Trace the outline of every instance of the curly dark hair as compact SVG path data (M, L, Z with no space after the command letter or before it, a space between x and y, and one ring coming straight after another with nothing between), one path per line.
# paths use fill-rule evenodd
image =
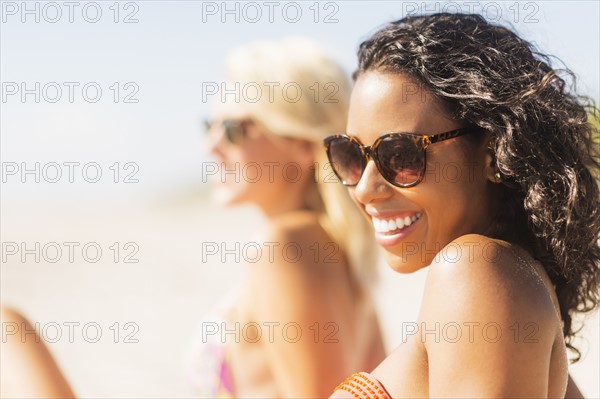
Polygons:
M401 73L409 76L428 90L453 113L454 118L491 132L493 150L496 165L503 177L502 194L506 205L499 212L490 235L524 246L543 264L555 288L564 325L563 331L567 347L575 352L574 363L580 359L581 353L572 344L578 329L573 328L572 317L577 312L589 312L596 309L600 300L600 193L597 180L600 175L598 129L588 118L598 119L598 110L591 99L575 94L575 76L569 69L553 70L550 57L537 51L534 46L506 27L490 23L480 15L439 13L425 16L410 16L389 24L361 44L358 52L359 66L353 77L372 70L388 73Z

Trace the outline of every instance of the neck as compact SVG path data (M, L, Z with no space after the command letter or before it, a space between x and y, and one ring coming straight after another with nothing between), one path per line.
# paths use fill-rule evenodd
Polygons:
M257 204L264 216L268 219L273 219L287 213L302 211L312 211L316 212L320 211L320 199L316 184L310 180L301 184L295 184L289 186L287 190L282 190L281 195L276 198L271 198L267 201Z

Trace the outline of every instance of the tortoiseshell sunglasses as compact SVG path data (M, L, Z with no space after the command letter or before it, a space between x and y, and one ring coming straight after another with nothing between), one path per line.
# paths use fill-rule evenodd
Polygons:
M380 174L392 185L405 188L414 186L423 180L426 167L426 149L429 145L470 133L475 130L471 127L467 127L433 135L421 135L413 133L395 132L383 134L370 146L364 145L355 137L342 134L328 136L323 140L329 161L335 173L342 183L347 186L356 186L365 170L369 158L373 160Z

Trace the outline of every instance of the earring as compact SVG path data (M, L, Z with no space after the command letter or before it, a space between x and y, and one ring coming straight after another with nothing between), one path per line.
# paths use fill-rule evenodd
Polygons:
M497 182L500 182L502 180L502 176L500 172L499 171L495 173L494 176Z

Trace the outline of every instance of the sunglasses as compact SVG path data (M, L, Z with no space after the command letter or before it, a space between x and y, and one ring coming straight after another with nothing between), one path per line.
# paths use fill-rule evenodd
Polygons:
M247 126L253 122L249 119L224 119L219 121L207 120L204 121L205 132L209 133L218 128L222 129L223 135L228 143L235 145L241 145L247 135Z
M467 127L433 135L420 135L412 133L388 133L378 137L372 146L365 146L355 137L342 134L328 136L323 140L329 161L335 173L341 182L347 186L356 186L361 178L369 159L373 160L379 172L386 181L395 186L404 188L414 186L423 180L426 167L426 149L429 145L470 133L475 130L471 127Z

